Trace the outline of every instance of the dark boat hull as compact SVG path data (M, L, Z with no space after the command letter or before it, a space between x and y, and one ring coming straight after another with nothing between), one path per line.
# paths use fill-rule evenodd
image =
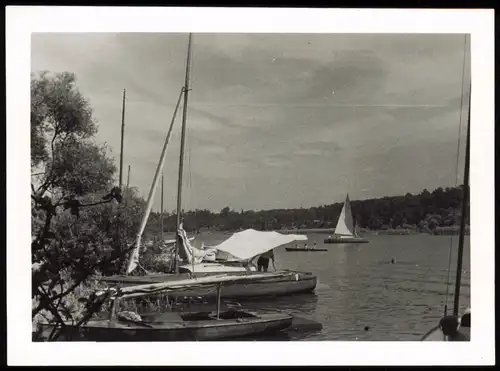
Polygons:
M440 326L436 326L425 334L420 341L449 341L443 332ZM460 321L461 325L459 329L460 333L465 336L466 341L470 341L471 320L470 315L471 317L470 310L462 316Z
M367 243L370 241L368 240L360 237L346 238L333 237L331 238L326 238L324 241L325 244L352 244Z
M293 319L290 315L278 313L262 314L253 313L254 317L244 318L236 318L213 320L197 320L183 321L166 319L163 323L159 317L159 322L142 324L102 320L89 321L89 323L79 328L68 326L60 335L58 341L126 342L131 341L137 342L176 341L208 341L227 340L265 334L273 334L286 329L292 325ZM43 324L41 329L46 333L53 329L53 325ZM165 313L167 318L170 313Z
M321 252L328 251L328 249L318 248L311 249L301 248L285 248L286 251L291 252L296 251L313 252Z
M449 341L442 331L439 327L435 327L437 328L434 328L426 334L425 335L421 340L422 341ZM470 341L470 327L460 327L460 332L466 336L467 340L465 341Z
M270 297L291 295L310 292L314 291L317 283L317 277L309 273L295 272L290 272L290 274L280 277L263 278L234 284L225 286L221 293L221 298L226 299L239 299L255 297ZM178 275L168 274L162 275L138 276L137 277L127 276L103 277L98 279L98 281L115 284L119 284L125 286L148 283L155 283L166 282L189 278L189 274L180 274ZM183 289L169 294L170 297L203 297L209 300L216 298L216 290L198 289ZM210 273L196 274L196 277L211 275ZM240 274L244 275L249 273L245 272Z

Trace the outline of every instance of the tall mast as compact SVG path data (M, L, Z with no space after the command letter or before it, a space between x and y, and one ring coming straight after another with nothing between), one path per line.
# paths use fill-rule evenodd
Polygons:
M188 51L186 63L186 70L184 90L184 101L182 122L181 137L180 153L179 162L178 185L177 196L177 215L176 226L178 231L181 224L182 196L182 189L183 167L184 157L185 137L187 113L188 102L189 82L190 65L191 57L191 51L192 35L190 32L188 43ZM178 233L176 233L176 241L174 259L174 270L178 274L177 257L179 246L182 241Z
M161 239L161 245L159 246L163 246L164 236L164 230L163 232L164 224L164 177L162 173L161 182L161 200L160 219L160 225L161 231L160 235Z
M125 107L126 91L124 88L123 92L122 111L121 136L121 147L120 158L119 181L119 185L120 189L121 189L123 182L123 167L124 145L124 140L125 118Z
M170 126L163 146L161 155L160 160L157 166L152 184L148 196L146 208L140 225L139 230L136 236L135 248L130 256L128 264L126 273L128 274L133 271L138 264L139 254L142 235L143 232L147 223L148 218L151 211L155 192L159 181L159 175L164 166L165 159L167 146L169 141L179 106L181 101L182 95L182 90L181 90L174 112Z
M131 167L132 166L128 165L128 169L127 182L127 189L129 188L130 178L130 173Z
M462 210L460 230L459 241L458 256L455 286L454 306L453 315L458 316L460 291L463 260L464 241L465 237L466 217L468 208L469 190L469 178L470 156L470 117L471 95L471 87L469 90L469 98L468 121L466 141L465 166L464 175L463 193Z

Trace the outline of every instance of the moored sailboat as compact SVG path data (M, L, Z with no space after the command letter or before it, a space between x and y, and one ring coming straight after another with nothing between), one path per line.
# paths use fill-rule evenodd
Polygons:
M236 233L218 246L205 250L198 249L190 244L181 224L179 231L182 242L179 249L180 260L188 263L178 266L178 274L149 274L142 276L125 276L99 277L100 281L128 286L143 283L150 283L173 282L180 279L186 279L190 277L206 277L227 274L245 276L251 279L228 286L222 293L223 299L235 299L253 297L278 296L310 292L314 290L318 278L310 273L286 270L264 273L258 272L252 261L256 256L282 245L293 242L295 238L306 240L306 236L298 236L282 235L276 232L268 232L256 231L252 229ZM194 288L180 290L170 296L185 297L195 297L202 296L206 299L215 299L215 293ZM207 255L213 257L212 250L219 250L228 253L229 258L222 262L212 261L204 261Z
M353 219L351 209L350 203L349 196L347 195L336 226L335 231L333 236L330 236L324 240L324 243L332 244L355 243L368 243L368 240L358 235L356 226Z
M257 256L284 244L308 238L301 235L283 235L276 232L263 232L250 229L236 233L219 245L208 249L199 249L192 245L183 228L181 215L182 205L181 199L182 193L183 164L188 94L192 35L189 39L185 84L182 89L174 112L174 116L165 141L160 159L149 194L146 209L137 237L134 249L129 260L125 276L102 277L98 280L125 285L131 285L146 282L150 283L171 282L188 277L210 276L225 273L237 274L252 277L243 284L237 284L223 292L223 298L234 298L260 296L271 296L286 295L314 291L318 279L312 273L284 270L260 275L250 261ZM139 259L141 244L141 238L152 206L154 194L158 183L159 175L165 161L166 150L177 111L182 95L184 96L183 114L179 163L179 173L177 195L177 230L172 271L165 274L152 274L139 265ZM177 296L200 296L195 289L186 291L181 289ZM228 252L232 258L217 262L217 251ZM138 266L146 272L146 276L129 276Z

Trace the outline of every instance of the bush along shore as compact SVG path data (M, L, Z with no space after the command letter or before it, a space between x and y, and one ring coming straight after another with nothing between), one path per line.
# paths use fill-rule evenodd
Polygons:
M436 227L432 230L427 227L421 228L415 225L413 226L406 226L403 228L392 228L373 230L365 228L360 228L359 232L364 234L387 235L414 235L418 234L439 235L458 235L461 227L457 225L445 227ZM334 234L334 229L284 229L275 231L285 234L327 234L329 235ZM466 235L470 235L470 227L466 225Z

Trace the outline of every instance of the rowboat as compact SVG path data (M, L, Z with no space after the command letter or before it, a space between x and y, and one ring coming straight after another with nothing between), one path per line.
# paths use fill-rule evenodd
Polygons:
M324 248L308 248L290 247L286 247L285 250L289 252L298 251L313 252L328 251L328 249Z
M96 292L95 296L111 302L108 318L99 318L93 319L79 326L69 322L59 325L47 323L39 323L39 332L46 333L55 329L59 331L57 341L99 341L103 342L124 341L195 341L228 340L236 338L266 334L272 334L286 329L292 325L293 317L289 314L278 312L270 312L262 313L231 308L224 311L220 311L220 304L222 287L229 287L239 281L249 280L244 276L221 275L212 277L196 278L191 278L173 283L146 284L119 288L109 288ZM155 296L161 294L165 294L195 287L202 289L215 289L217 293L217 304L216 311L149 313L140 315L134 312L119 311L121 301L127 299Z

